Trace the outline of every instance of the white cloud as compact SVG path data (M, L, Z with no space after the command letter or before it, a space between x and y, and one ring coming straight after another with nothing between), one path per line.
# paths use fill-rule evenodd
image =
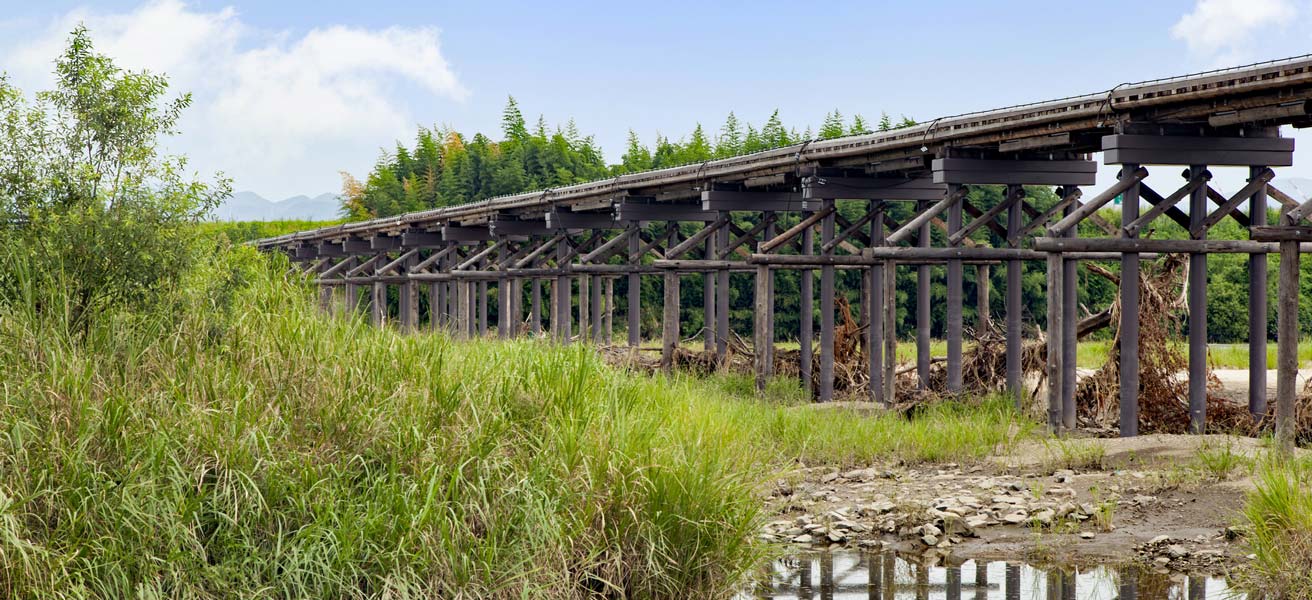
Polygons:
M167 73L173 90L192 92L194 102L182 122L183 135L169 143L172 150L189 154L195 167L204 171L222 170L236 179L236 187L275 197L337 189L337 170L367 171L379 148L398 138L411 138L416 121L401 100L403 88L426 99L464 100L468 93L441 54L437 29L427 28L358 29L339 25L312 30L302 35L258 30L245 24L231 7L212 12L194 10L179 0L153 0L125 13L100 13L78 8L60 16L27 39L10 39L13 46L3 67L27 90L49 87L51 67L73 25L85 22L98 49L111 56L123 67Z
M1269 28L1279 27L1293 19L1300 12L1295 0L1198 0L1192 12L1182 16L1170 30L1171 37L1184 41L1190 50L1196 54L1210 58L1218 64L1230 64L1250 60L1249 47L1256 35Z

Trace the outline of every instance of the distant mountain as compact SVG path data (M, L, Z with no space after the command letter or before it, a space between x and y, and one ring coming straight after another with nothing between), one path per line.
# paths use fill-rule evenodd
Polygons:
M285 220L337 220L340 205L338 194L326 193L313 197L298 195L279 201L271 201L253 192L244 191L235 193L213 211L214 219L221 221L262 221Z

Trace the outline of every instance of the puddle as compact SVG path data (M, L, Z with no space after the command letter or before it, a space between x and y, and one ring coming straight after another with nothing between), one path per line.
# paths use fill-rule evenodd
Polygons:
M1071 567L1034 566L1019 562L970 560L958 565L923 566L890 552L872 553L846 551L796 555L774 562L769 578L739 599L908 600L935 599L988 600L1110 600L1163 599L1176 600L1219 599L1246 599L1246 595L1229 587L1225 580L1213 577L1159 574L1136 567L1120 568L1106 565Z

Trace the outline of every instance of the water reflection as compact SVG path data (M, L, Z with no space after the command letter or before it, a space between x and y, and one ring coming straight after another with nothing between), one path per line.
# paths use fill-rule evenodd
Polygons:
M883 600L915 599L982 600L990 599L1025 600L1165 599L1169 600L1226 599L1244 599L1245 595L1228 587L1223 579L1200 576L1183 577L1142 571L1133 567L1122 569L1111 566L1098 566L1087 568L1041 568L1022 563L969 561L943 565L928 565L910 561L890 551L879 553L838 552L796 555L776 562L767 578L756 589L753 596L760 599Z

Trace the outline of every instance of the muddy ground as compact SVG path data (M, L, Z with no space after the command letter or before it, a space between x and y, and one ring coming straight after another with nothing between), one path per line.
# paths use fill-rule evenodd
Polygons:
M879 464L843 471L824 466L803 466L779 479L766 496L772 517L761 536L771 541L808 547L892 548L936 560L1011 559L1073 563L1137 561L1159 571L1225 574L1249 560L1238 516L1251 483L1251 462L1264 450L1256 439L1227 436L1148 435L1129 439L1081 438L1023 443L1007 454L968 465L919 465Z

